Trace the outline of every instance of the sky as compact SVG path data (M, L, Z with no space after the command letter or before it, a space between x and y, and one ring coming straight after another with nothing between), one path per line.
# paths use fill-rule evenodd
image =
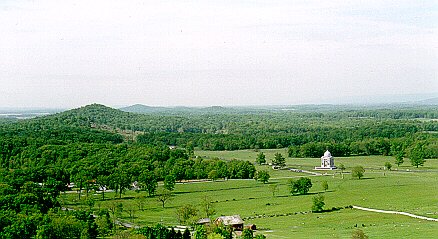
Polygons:
M0 0L0 107L55 107L72 108L94 103L116 106L143 104L152 106L269 105L281 105L314 103L321 104L330 102L334 99L379 95L428 94L438 93L438 2L433 0L391 1L384 0L348 1L333 0L327 1L301 0L291 1L259 0L162 0L158 1L114 0Z

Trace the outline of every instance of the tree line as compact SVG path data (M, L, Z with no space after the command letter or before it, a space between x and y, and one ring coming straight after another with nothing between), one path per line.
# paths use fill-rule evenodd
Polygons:
M98 218L90 217L91 212L72 212L62 211L58 200L61 193L70 190L68 185L73 183L77 189L79 198L93 191L99 190L105 200L105 190L111 189L115 191L117 196L121 197L126 190L133 188L135 181L137 189L147 191L150 197L155 195L159 181L164 181L167 189L172 191L175 181L195 179L218 178L253 178L256 171L254 165L246 161L235 160L223 161L216 159L208 159L196 158L183 149L171 149L165 147L130 144L73 143L58 145L45 145L39 146L40 141L34 142L28 138L24 140L19 138L1 138L0 199L0 238L31 238L38 236L38 238L59 238L55 229L61 228L60 223L65 222L64 226L74 226L75 230L69 230L71 238L95 238L109 232L98 226L106 217L104 211Z

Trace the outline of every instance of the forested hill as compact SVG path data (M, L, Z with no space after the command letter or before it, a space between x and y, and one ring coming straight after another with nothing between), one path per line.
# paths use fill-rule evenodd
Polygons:
M48 116L6 124L0 124L0 136L31 138L48 141L52 144L71 142L120 143L127 140L150 145L175 145L183 147L196 147L207 150L229 150L257 148L300 147L300 152L294 156L312 156L329 146L340 155L361 154L389 154L391 141L402 140L410 144L418 139L427 139L428 145L435 145L438 129L438 109L426 106L418 107L369 108L365 109L329 106L301 106L295 109L285 108L260 109L256 112L235 109L226 111L224 108L212 107L206 111L180 112L176 114L156 113L144 114L130 113L97 104L93 104L79 108ZM311 149L305 149L307 145L313 145Z
M62 144L75 142L90 143L120 143L124 141L121 135L105 130L94 129L92 122L94 121L101 125L103 120L112 117L117 117L116 113L127 114L101 105L91 105L89 106L52 115L36 118L17 121L13 123L0 124L0 136L3 138L18 138L24 141L37 141L46 144Z

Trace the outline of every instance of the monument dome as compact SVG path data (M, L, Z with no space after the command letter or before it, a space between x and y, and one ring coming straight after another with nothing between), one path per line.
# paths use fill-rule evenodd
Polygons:
M321 158L321 166L319 167L315 167L315 170L331 170L336 169L336 166L334 164L334 159L329 151L327 150Z

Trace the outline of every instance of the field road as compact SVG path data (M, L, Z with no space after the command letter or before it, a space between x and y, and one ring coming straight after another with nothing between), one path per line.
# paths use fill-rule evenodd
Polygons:
M394 214L404 215L407 216L420 219L432 221L437 221L438 223L438 219L415 215L410 213L405 212L391 211L390 211L375 209L368 208L356 206L353 205L352 207L359 210L369 211L381 213Z

